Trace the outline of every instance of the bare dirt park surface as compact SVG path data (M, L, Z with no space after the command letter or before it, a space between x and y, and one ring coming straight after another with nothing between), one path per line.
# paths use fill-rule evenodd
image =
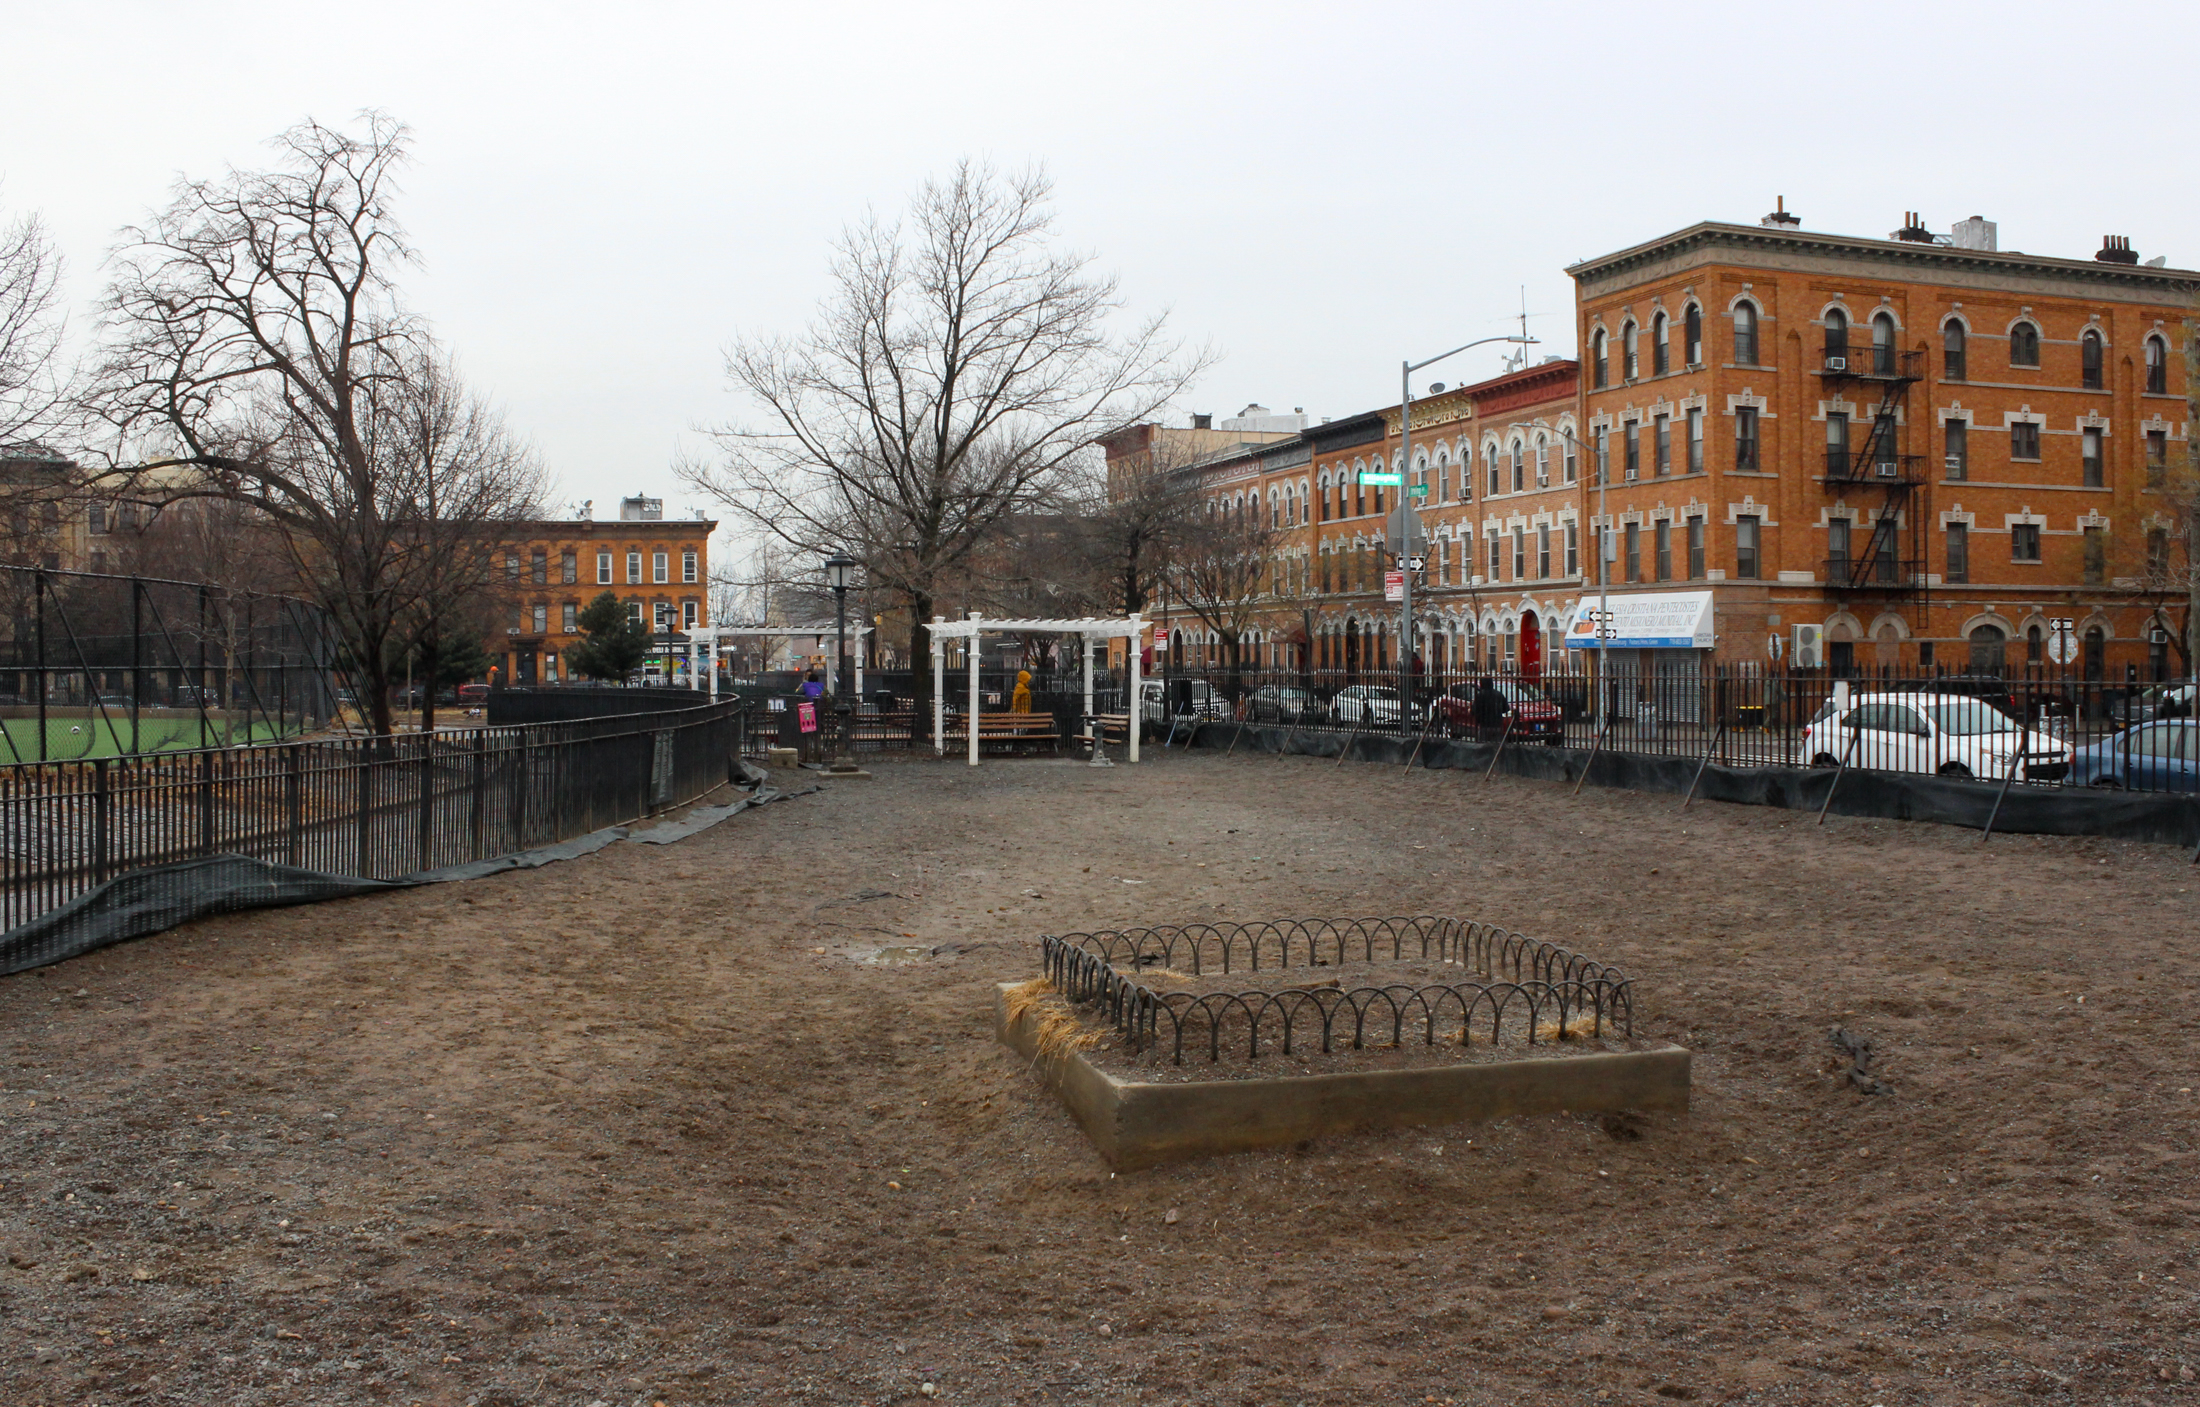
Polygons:
M532 873L205 922L0 984L0 1401L15 1404L1060 1403L2166 1403L2199 1401L2197 873L2168 848L2010 836L1703 804L1679 814L1673 798L1307 759L1171 757L1106 771L1040 762L878 764L878 778L765 808L671 847L624 845ZM1033 974L1040 931L1198 917L1419 911L1487 917L1639 970L1645 1034L1695 1048L1696 1107L1684 1117L1531 1120L1365 1136L1113 1177L1029 1070L990 1039L992 983ZM1871 1038L1889 1095L1860 1095L1830 1066L1836 1024ZM857 961L880 946L940 950L907 964Z

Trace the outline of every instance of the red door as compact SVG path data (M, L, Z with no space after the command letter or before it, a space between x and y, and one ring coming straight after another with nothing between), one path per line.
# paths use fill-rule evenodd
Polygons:
M1539 623L1534 612L1523 612L1520 623L1519 640L1519 655L1521 675L1530 680L1539 679L1541 663L1541 644Z

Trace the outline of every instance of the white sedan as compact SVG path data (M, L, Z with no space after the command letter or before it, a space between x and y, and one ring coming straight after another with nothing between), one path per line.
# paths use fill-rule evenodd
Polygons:
M1355 684L1340 691L1331 700L1331 714L1338 722L1363 726L1395 726L1399 723L1401 706L1398 692L1395 688Z
M2068 774L2072 760L2071 746L2049 733L2034 731L2027 736L2020 722L1979 698L1936 693L1891 693L1854 695L1844 711L1828 705L1805 731L1800 746L1801 758L1816 766L1837 766L1845 757L1850 767L1933 774L1951 778L2003 779L2021 759L2021 779L2054 781Z

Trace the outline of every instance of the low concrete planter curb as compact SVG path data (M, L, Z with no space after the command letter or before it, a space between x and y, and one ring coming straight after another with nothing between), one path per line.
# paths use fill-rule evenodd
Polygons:
M1592 1054L1424 1069L1173 1083L1118 1080L1075 1051L1047 1063L1041 1072L1112 1167L1127 1170L1198 1157L1282 1145L1326 1134L1564 1112L1687 1111L1692 1054L1679 1046L1644 1052ZM1036 1053L1027 1020L1009 1021L1006 983L996 988L995 1023L998 1039L1029 1059Z

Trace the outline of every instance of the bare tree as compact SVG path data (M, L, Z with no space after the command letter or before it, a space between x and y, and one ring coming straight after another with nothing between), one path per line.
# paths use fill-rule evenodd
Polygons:
M1235 511L1225 501L1213 500L1182 528L1182 541L1172 554L1168 576L1173 594L1217 635L1228 676L1225 692L1234 700L1241 692L1245 637L1271 609L1282 567L1277 555L1286 535L1251 498Z
M1051 234L1050 181L1037 171L1008 176L967 162L920 189L904 222L868 218L842 234L830 269L833 289L816 323L800 336L742 340L728 353L729 375L760 409L759 421L717 429L720 462L683 466L683 477L759 530L806 554L848 551L864 560L870 585L907 603L919 710L929 703L929 619L942 589L1009 515L1029 507L1071 459L1101 437L1148 417L1177 394L1206 361L1168 342L1158 316L1115 338L1108 327L1118 305L1114 280L1092 273L1088 257L1060 250Z
M62 262L40 221L31 214L0 224L0 448L49 434L66 399L67 385L60 361L64 322L59 306Z
M357 136L307 121L277 138L275 169L180 183L168 206L129 232L113 260L103 347L92 403L116 433L109 476L156 503L215 497L254 506L281 530L301 581L335 623L373 733L390 733L389 683L395 666L456 599L449 559L454 550L537 512L533 460L514 450L489 411L460 391L421 323L403 307L391 275L413 257L391 209L408 133L386 115L367 113ZM482 560L469 554L460 577Z

